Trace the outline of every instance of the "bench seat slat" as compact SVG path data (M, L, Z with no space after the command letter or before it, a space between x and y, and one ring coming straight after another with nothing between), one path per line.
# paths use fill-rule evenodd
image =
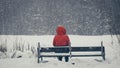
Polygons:
M72 55L71 57L88 57L99 56L103 56L100 54L96 54L94 55ZM64 57L65 56L69 56L70 57L70 55L42 55L38 57L52 57L63 56Z

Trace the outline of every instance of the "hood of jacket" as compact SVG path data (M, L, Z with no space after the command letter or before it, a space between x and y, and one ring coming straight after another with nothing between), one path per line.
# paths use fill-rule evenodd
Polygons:
M56 30L57 35L65 35L66 33L66 29L63 27L65 26L59 25Z

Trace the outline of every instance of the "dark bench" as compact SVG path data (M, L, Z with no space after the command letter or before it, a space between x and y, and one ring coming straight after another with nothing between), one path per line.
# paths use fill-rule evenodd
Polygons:
M43 61L43 57L56 57L61 56L65 57L63 56L76 57L87 57L100 56L104 59L102 60L105 60L105 47L103 46L103 42L101 42L101 46L97 46L85 47L73 47L69 46L65 47L40 47L40 43L38 43L37 51L38 53L38 64L40 62L39 59L40 57L41 61ZM67 54L55 54L57 53L48 55L40 54L44 52L47 53L55 52L55 51L61 48L62 48L63 49L63 53L64 51L65 53L64 48L69 48L69 53ZM82 54L72 55L72 52L100 52L100 54L88 54L80 55Z

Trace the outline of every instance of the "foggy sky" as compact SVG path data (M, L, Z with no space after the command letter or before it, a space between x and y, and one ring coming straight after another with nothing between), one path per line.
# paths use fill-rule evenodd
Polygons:
M65 26L66 29L68 34L87 35L95 35L114 34L120 34L120 0L0 0L0 34L11 35L50 35L55 34L55 30L57 26L57 25L61 25Z

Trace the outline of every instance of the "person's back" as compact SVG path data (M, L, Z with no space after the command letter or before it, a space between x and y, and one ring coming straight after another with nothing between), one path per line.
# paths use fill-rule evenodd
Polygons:
M56 30L56 34L57 33L54 38L53 43L54 46L69 46L70 45L70 41L68 35L66 33L66 29L62 26L58 26ZM66 47L65 52L63 52L63 49L60 49L55 52L57 53L68 53L69 52L69 48L67 48ZM65 60L67 63L69 59L68 56L65 56ZM61 62L62 60L62 56L59 56L58 58Z
M54 38L53 43L54 46L68 46L70 42L69 38L66 34L66 29L62 26L58 26L56 30L56 34L57 33Z

